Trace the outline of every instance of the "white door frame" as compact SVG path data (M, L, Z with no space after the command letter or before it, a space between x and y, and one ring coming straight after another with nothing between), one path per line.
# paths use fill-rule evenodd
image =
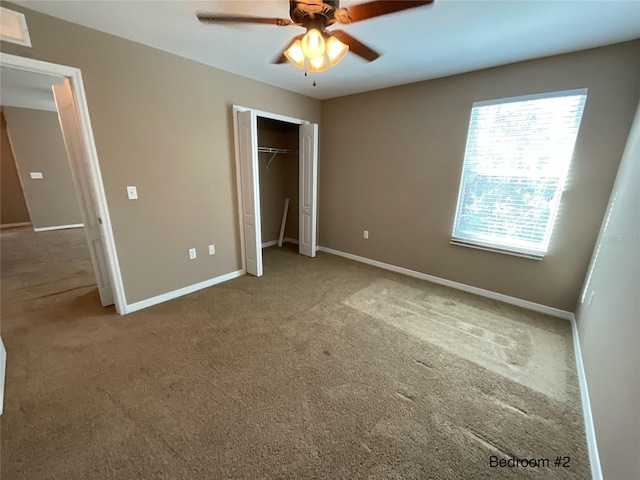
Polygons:
M246 262L245 239L243 226L242 207L243 203L242 194L242 187L240 173L239 136L238 128L237 113L243 111L253 110L257 117L267 118L284 122L301 125L314 123L313 122L301 119L278 114L274 113L237 105L233 105L233 117L234 139L236 170L236 178L238 202L238 209L241 245L242 272L246 275Z
M29 72L65 77L69 79L77 113L85 155L83 160L90 177L90 188L98 210L97 215L102 219L101 234L107 260L108 268L113 290L116 311L121 315L127 313L126 300L121 273L118 260L110 217L96 148L80 69L0 52L0 64L7 67ZM82 190L76 186L77 193L82 196Z

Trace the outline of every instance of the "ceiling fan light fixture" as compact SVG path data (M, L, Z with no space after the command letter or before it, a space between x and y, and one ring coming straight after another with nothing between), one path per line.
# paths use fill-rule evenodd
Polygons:
M324 55L320 57L315 58L309 60L309 64L308 67L309 71L314 72L321 72L327 69L328 68L328 64Z
M302 45L300 40L296 40L284 53L287 59L296 66L301 69L304 67L305 57L303 52Z
M313 28L309 29L302 39L301 44L302 50L307 59L315 59L323 56L325 52L325 41L320 32L317 29Z
M326 52L330 62L331 66L337 65L343 58L349 50L348 46L336 38L331 35L326 42Z
M326 30L336 23L349 24L429 5L435 0L361 0L357 3L344 8L339 8L340 0L290 0L289 19L285 18L257 16L242 14L209 13L197 12L196 17L200 22L224 25L235 24L247 24L270 25L278 27L296 26L304 28L306 32L293 38L273 61L274 64L285 64L289 61L302 70L306 67L313 72L325 71L329 65L334 66L340 62L347 52L351 52L369 62L375 61L381 55L347 33L340 30Z

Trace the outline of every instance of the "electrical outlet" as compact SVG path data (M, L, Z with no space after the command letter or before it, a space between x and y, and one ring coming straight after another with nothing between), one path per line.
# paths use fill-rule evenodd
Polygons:
M134 186L127 186L127 191L128 199L133 200L138 199L137 190L138 189Z
M196 257L196 249L194 248L190 248L189 251L189 258L191 259L195 259Z
M214 255L215 253L215 245L209 245L208 247L209 251L209 255Z
M363 237L364 239L368 239L369 237L369 232L368 230L364 230Z

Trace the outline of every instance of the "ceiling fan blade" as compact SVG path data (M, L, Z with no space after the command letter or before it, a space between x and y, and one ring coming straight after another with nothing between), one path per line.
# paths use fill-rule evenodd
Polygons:
M370 62L376 60L380 55L376 52L367 46L345 32L340 30L335 30L330 33L343 43L349 46L349 51L361 57Z
M336 10L335 17L339 23L352 23L405 10L423 6L433 3L434 0L376 0L359 4Z
M270 18L246 16L234 15L217 14L197 13L196 15L199 21L203 23L216 23L225 24L238 23L263 24L281 26L287 26L293 24L292 20L277 18Z
M282 50L279 56L274 59L272 63L277 64L283 64L287 62L288 60L284 53L286 51L298 40L303 39L301 38L305 35L298 35L291 40Z

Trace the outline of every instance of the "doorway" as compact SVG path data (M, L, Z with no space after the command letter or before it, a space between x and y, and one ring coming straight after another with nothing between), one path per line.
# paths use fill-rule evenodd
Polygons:
M81 73L79 69L18 56L0 53L0 66L3 71L19 74L49 76L57 79L52 85L52 92L68 159L74 186L76 191L85 232L90 251L91 261L96 278L101 304L106 306L115 304L116 311L120 314L126 313L126 303L120 270L116 255L115 244L91 126Z
M318 154L318 125L305 120L280 115L235 105L233 111L239 214L243 271L258 277L263 275L262 254L263 239L262 224L259 153L273 147L258 144L258 117L298 126L298 219L299 227L298 250L301 255L315 258L317 242L317 176Z

